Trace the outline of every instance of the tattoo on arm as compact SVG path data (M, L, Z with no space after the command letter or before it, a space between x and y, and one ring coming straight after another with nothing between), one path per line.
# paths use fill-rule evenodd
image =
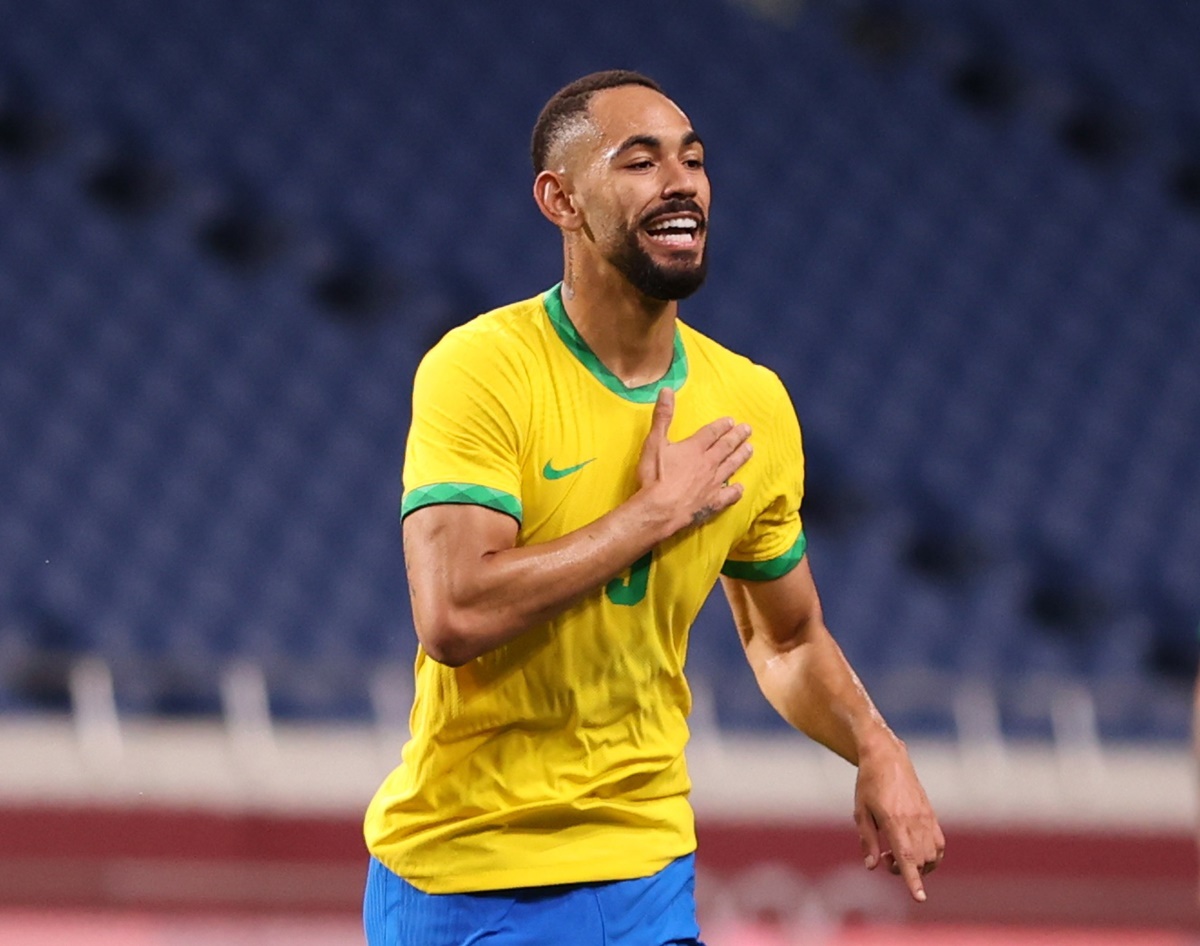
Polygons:
M716 510L713 506L709 505L698 510L693 514L692 521L692 525L695 526L702 524L712 518L716 514Z

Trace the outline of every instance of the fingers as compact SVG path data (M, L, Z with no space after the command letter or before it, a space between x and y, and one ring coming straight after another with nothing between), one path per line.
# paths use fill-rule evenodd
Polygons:
M864 808L860 808L855 813L855 820L858 827L860 842L865 864L868 870L874 870L879 864L881 860L881 847L879 830L872 815Z
M891 845L880 842L881 851L876 863L881 864L891 873L902 877L913 899L919 902L924 902L926 898L922 877L925 872L924 867L918 865L918 860L913 851L909 838L901 837L899 841L893 841ZM881 831L880 836L886 836L887 832Z
M935 851L933 860L925 864L924 873L932 872L940 863L944 857L946 844L944 834L939 824L937 824L934 837Z
M893 851L887 852L883 855L883 861L891 872L902 877L914 900L921 903L927 899L922 877L935 869L944 856L945 842L940 827L935 824L933 832L918 832L916 837L910 836L895 845Z
M748 425L743 424L733 427L720 437L710 449L717 457L721 457L723 451L730 451L720 461L715 470L714 477L715 482L723 484L718 490L716 502L711 506L714 513L732 505L740 499L744 490L742 484L729 483L730 478L749 460L753 452L753 446L746 441L750 434L750 429Z
M639 478L644 486L653 483L670 483L663 495L672 496L683 506L683 527L700 525L740 500L744 493L743 485L730 482L731 477L749 461L753 451L747 442L751 428L745 424L738 425L728 417L711 422L683 440L672 443L667 436L674 409L674 393L665 387L660 390L654 408L650 430L644 442L638 468Z
M734 473L748 462L753 452L753 446L747 442L752 430L748 424L734 425L732 421L728 421L729 426L710 444L706 451L714 459L719 461L714 471L717 482L726 483ZM695 437L712 431L715 426L726 423L726 418L702 429Z
M927 897L922 880L922 872L918 868L913 859L909 857L900 857L898 861L899 873L903 878L914 900L918 902L925 902Z
M720 482L725 482L749 460L753 453L753 445L744 442L725 458L717 468L716 477Z
M708 449L714 452L718 456L731 454L746 443L751 433L751 427L746 423L734 425L730 422L731 426L719 436Z
M934 870L944 856L945 840L939 824L907 824L903 821L890 821L881 826L866 806L855 811L855 819L858 829L866 869L873 870L882 865L891 873L902 877L913 899L924 903L927 897L922 877Z
M706 450L712 447L725 435L736 428L732 418L725 417L713 421L696 431L692 436L686 439L696 441L702 448Z
M651 428L647 439L655 439L665 443L668 439L668 433L674 411L674 391L668 386L664 386L659 390L653 412Z
M694 442L706 451L713 450L720 456L728 456L732 454L747 441L751 434L751 427L747 424L736 424L731 418L725 417L711 422L698 430L685 440ZM657 422L660 405L656 404L655 413L655 425ZM733 468L738 469L749 455ZM652 434L655 429L652 424Z
M739 500L743 494L745 488L739 483L733 483L721 487L718 492L715 507L715 511L719 511L731 506Z
M945 854L945 839L939 825L936 830L935 843L935 852L932 859L926 861L922 869L922 873L927 874L936 869L943 859Z

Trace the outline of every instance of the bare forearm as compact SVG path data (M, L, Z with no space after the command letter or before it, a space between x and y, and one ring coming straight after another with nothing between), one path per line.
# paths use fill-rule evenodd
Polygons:
M609 581L679 528L671 516L642 492L590 525L548 542L486 552L468 567L456 569L438 593L423 595L414 587L414 614L422 641L434 658L458 665L502 645L535 626L548 621Z
M620 573L670 534L669 525L646 504L634 499L585 527L549 542L503 550L486 555L475 577L468 604L480 624L501 635L515 634L552 618Z
M786 649L776 649L764 642L752 640L748 647L748 655L762 692L784 719L811 738L857 766L863 755L875 748L894 746L899 742L886 724L834 639L822 625L806 633L802 641Z
M1196 784L1200 788L1200 675L1194 684L1193 701L1193 720L1192 729L1193 751L1193 761L1196 768ZM1200 833L1197 840L1200 841Z
M686 528L698 526L739 500L744 487L729 480L750 458L749 427L725 417L712 422L680 442L669 441L668 432L674 409L674 391L668 386L659 390L651 424L636 468L640 489L622 505L586 526L544 543L518 546L514 522L494 510L439 507L416 510L405 523L405 553L417 633L428 654L445 663L462 664L501 645L551 619L634 564L662 541Z

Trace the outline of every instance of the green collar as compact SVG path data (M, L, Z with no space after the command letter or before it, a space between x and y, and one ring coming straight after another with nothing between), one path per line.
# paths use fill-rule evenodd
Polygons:
M687 358L678 326L675 327L674 353L671 365L665 375L656 381L636 387L628 387L602 363L579 334L566 312L562 300L560 282L542 296L542 301L557 335L582 365L609 390L621 397L637 403L654 403L663 386L678 391L686 380L688 369Z

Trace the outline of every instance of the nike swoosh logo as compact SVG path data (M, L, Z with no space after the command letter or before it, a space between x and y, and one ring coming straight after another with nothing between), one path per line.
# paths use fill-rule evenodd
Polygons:
M590 463L594 461L595 457L577 464L563 469L558 469L554 468L551 461L547 461L542 472L545 478L551 480L555 480L563 478L577 472Z

